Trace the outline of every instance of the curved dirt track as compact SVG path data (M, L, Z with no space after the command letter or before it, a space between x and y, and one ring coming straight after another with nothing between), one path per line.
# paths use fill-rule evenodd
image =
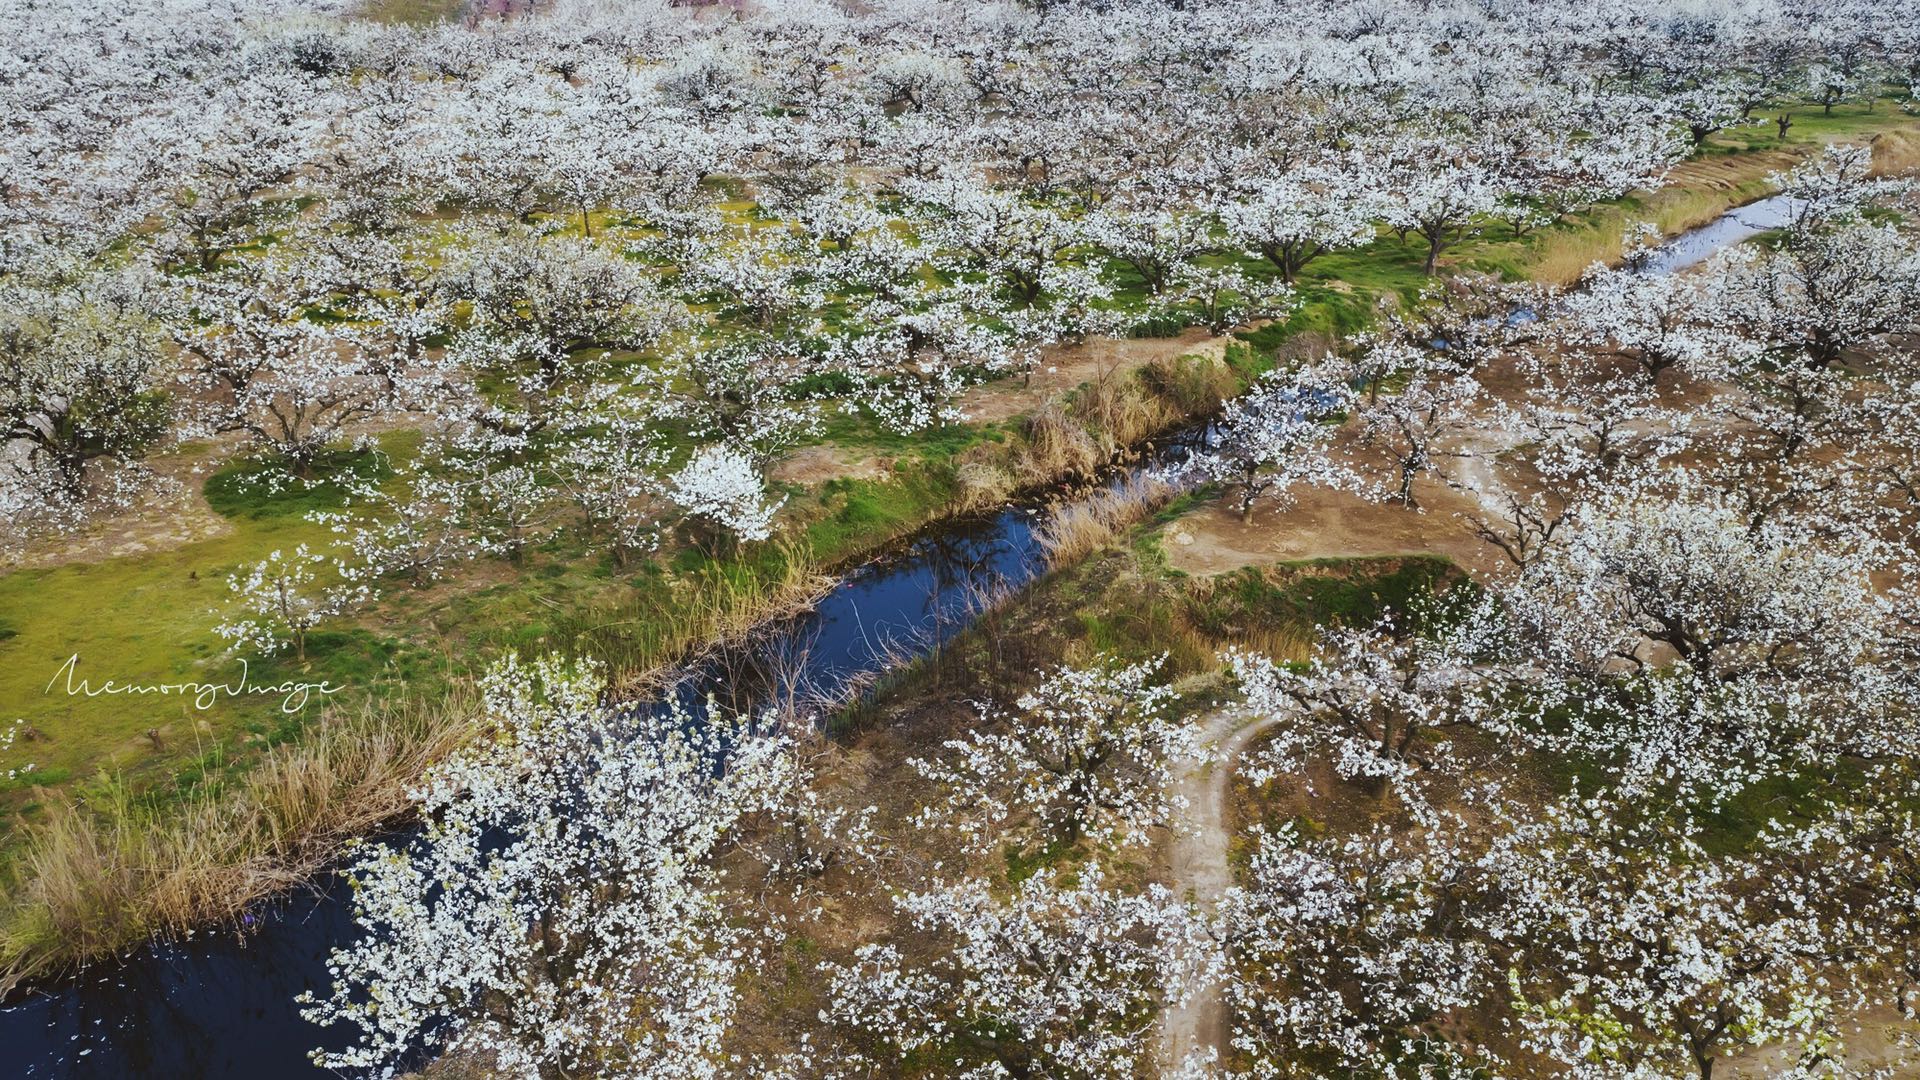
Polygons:
M1186 798L1190 810L1186 829L1174 831L1170 855L1170 870L1175 890L1193 900L1205 916L1212 916L1233 879L1228 859L1231 835L1228 819L1228 788L1239 757L1253 738L1275 721L1269 717L1251 717L1241 709L1227 708L1208 715L1202 722L1206 741L1216 748L1207 761L1189 766L1179 778L1175 791ZM1163 1018L1162 1068L1170 1076L1193 1054L1211 1050L1224 1056L1228 1038L1227 1012L1219 982L1201 988L1182 1005L1168 1009Z

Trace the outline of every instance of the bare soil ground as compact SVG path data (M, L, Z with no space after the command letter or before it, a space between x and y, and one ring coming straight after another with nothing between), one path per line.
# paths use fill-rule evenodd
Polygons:
M160 480L124 512L98 520L78 534L38 539L25 549L0 548L0 570L48 568L74 563L89 563L177 548L230 533L234 525L211 508L202 492L201 460L178 457L152 460L149 464Z
M889 458L861 454L856 451L830 444L801 447L769 469L768 476L773 482L795 484L810 488L836 478L884 481L892 476L892 462Z
M1307 488L1299 490L1294 506L1284 510L1260 506L1248 523L1224 499L1196 508L1166 529L1168 562L1173 568L1194 575L1212 575L1280 561L1408 554L1440 554L1477 573L1492 573L1501 566L1496 550L1473 535L1462 515L1479 506L1471 496L1430 479L1416 483L1416 496L1424 508L1418 510L1372 501L1350 493Z
M1834 1076L1912 1076L1911 1072L1898 1071L1904 1067L1911 1069L1911 1059L1903 1048L1920 1038L1920 1023L1904 1018L1890 1010L1880 1010L1855 1018L1855 1030L1846 1033L1843 1046L1835 1049L1834 1056L1845 1070L1835 1069ZM1732 1080L1760 1080L1794 1073L1798 1048L1790 1045L1774 1045L1761 1050L1727 1054L1715 1072Z

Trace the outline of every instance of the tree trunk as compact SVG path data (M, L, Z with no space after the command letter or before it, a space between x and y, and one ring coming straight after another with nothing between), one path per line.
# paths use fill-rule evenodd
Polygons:
M1697 1047L1690 1047L1690 1052L1694 1059L1699 1076L1699 1080L1712 1080L1715 1058L1707 1054L1701 1049Z
M83 493L86 463L87 459L84 453L76 451L55 451L56 468L62 489L66 494L77 497Z
M1296 268L1293 264L1293 260L1281 249L1270 248L1264 253L1277 270L1285 283L1291 286L1294 282Z

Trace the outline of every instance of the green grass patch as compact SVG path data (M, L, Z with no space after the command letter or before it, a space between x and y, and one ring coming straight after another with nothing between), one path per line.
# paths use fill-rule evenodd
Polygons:
M1005 430L995 425L952 424L907 434L889 429L871 416L836 411L827 420L823 429L823 441L844 447L869 449L896 454L914 454L928 460L948 459L981 442L1002 442L1007 437Z
M75 678L140 685L224 679L237 675L238 660L225 655L225 643L212 632L231 596L224 577L277 548L326 544L326 530L296 517L268 516L238 518L230 534L173 549L91 563L15 571L0 577L0 606L15 632L0 644L0 716L24 719L45 734L43 740L15 745L10 756L37 764L46 783L59 771L82 776L108 766L143 775L170 757L145 736L147 729L162 729L166 746L190 745L205 724L213 734L232 731L240 721L267 719L279 705L256 699L223 699L211 709L199 710L180 697L68 695L57 676L69 657L76 657ZM319 669L331 661L324 641L310 651L309 663Z
M311 512L336 510L343 507L349 487L354 481L383 483L394 474L387 456L369 451L330 451L317 461L309 479L290 478L283 464L273 460L244 460L217 471L207 479L203 490L209 506L225 517L240 519L300 518Z
M1354 627L1371 625L1390 615L1401 630L1415 632L1435 596L1466 580L1462 571L1449 560L1438 556L1417 555L1312 560L1246 568L1212 579L1204 586L1190 590L1186 613L1196 627L1207 635L1224 640L1265 632L1333 625Z
M398 25L424 26L454 21L466 8L466 0L366 0L357 11L359 17L370 21Z
M951 505L956 491L951 470L943 465L924 465L897 470L889 483L838 477L821 486L820 515L806 525L803 540L815 559L823 565L835 565L868 548L883 544L942 514Z

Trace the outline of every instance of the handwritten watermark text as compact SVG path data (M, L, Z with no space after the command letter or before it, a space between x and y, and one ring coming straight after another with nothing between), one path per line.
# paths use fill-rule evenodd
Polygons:
M45 693L52 696L63 681L65 695L93 698L105 695L134 695L181 696L190 699L196 709L205 710L214 706L222 696L235 699L258 696L280 696L282 712L291 713L304 709L314 695L329 696L346 688L323 680L317 683L289 681L262 684L251 681L248 661L241 659L237 678L228 682L121 683L110 678L96 685L90 679L77 678L78 654L73 654L62 664L48 684Z

